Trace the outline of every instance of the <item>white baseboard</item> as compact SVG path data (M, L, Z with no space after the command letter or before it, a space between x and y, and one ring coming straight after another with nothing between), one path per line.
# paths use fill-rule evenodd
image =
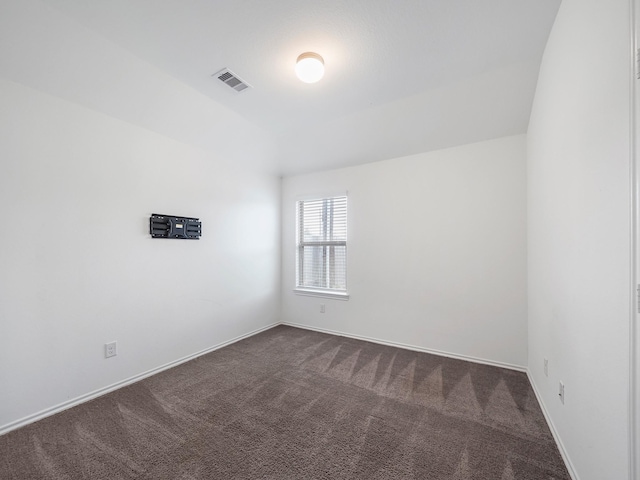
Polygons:
M361 335L352 334L338 331L289 322L283 322L280 324L294 327L351 338L389 346L390 346L447 357L482 364L524 372L528 371L526 367L497 361L490 360L438 350L406 344L398 342L389 341Z
M527 376L540 406L544 416L562 457L572 480L579 480L579 478L575 468L570 459L553 421L550 416L542 397L533 378L528 369L527 370Z
M179 365L216 350L279 325L279 321L247 333L192 354L139 374L108 386L83 395L15 421L2 426L0 426L0 435L19 428L93 399L163 371Z

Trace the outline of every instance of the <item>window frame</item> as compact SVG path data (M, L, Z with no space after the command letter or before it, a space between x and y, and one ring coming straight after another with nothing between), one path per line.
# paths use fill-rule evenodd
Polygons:
M336 195L332 195L298 198L295 203L295 214L296 220L295 224L296 246L295 269L295 285L294 292L299 295L321 297L345 300L349 300L349 294L347 288L347 265L348 237L343 240L337 240L305 241L303 226L301 223L303 216L300 211L301 206L306 202L323 201L338 198L343 198L347 206L346 220L348 228L348 199L346 194L340 194ZM305 247L337 247L335 246L344 247L345 251L345 264L344 268L345 282L345 290L340 289L305 286L302 283L304 272L303 268L304 264L301 260L304 256L304 251ZM323 220L325 231L330 227ZM323 275L327 273L323 268Z

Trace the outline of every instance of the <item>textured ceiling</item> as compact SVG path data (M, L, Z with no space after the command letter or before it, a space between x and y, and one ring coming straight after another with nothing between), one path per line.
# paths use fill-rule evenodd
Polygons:
M526 132L541 56L558 8L560 0L357 0L341 1L277 0L239 0L232 2L205 0L42 0L46 4L208 98L240 115L263 131L275 143L274 170L283 175L379 160L502 136ZM297 55L308 50L320 53L325 58L326 74L321 82L310 85L299 82L292 71ZM210 76L226 66L254 87L239 95Z

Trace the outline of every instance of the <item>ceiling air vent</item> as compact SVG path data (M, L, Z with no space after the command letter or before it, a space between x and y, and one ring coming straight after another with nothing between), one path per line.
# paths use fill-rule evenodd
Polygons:
M241 92L252 87L249 84L240 79L236 74L227 69L224 69L212 75L218 78L222 82L233 89L237 92Z

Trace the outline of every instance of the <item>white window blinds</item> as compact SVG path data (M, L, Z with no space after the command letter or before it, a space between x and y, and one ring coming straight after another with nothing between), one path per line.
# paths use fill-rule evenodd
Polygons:
M300 201L297 204L297 287L318 290L327 290L339 292L346 292L346 262L347 240L347 196Z

